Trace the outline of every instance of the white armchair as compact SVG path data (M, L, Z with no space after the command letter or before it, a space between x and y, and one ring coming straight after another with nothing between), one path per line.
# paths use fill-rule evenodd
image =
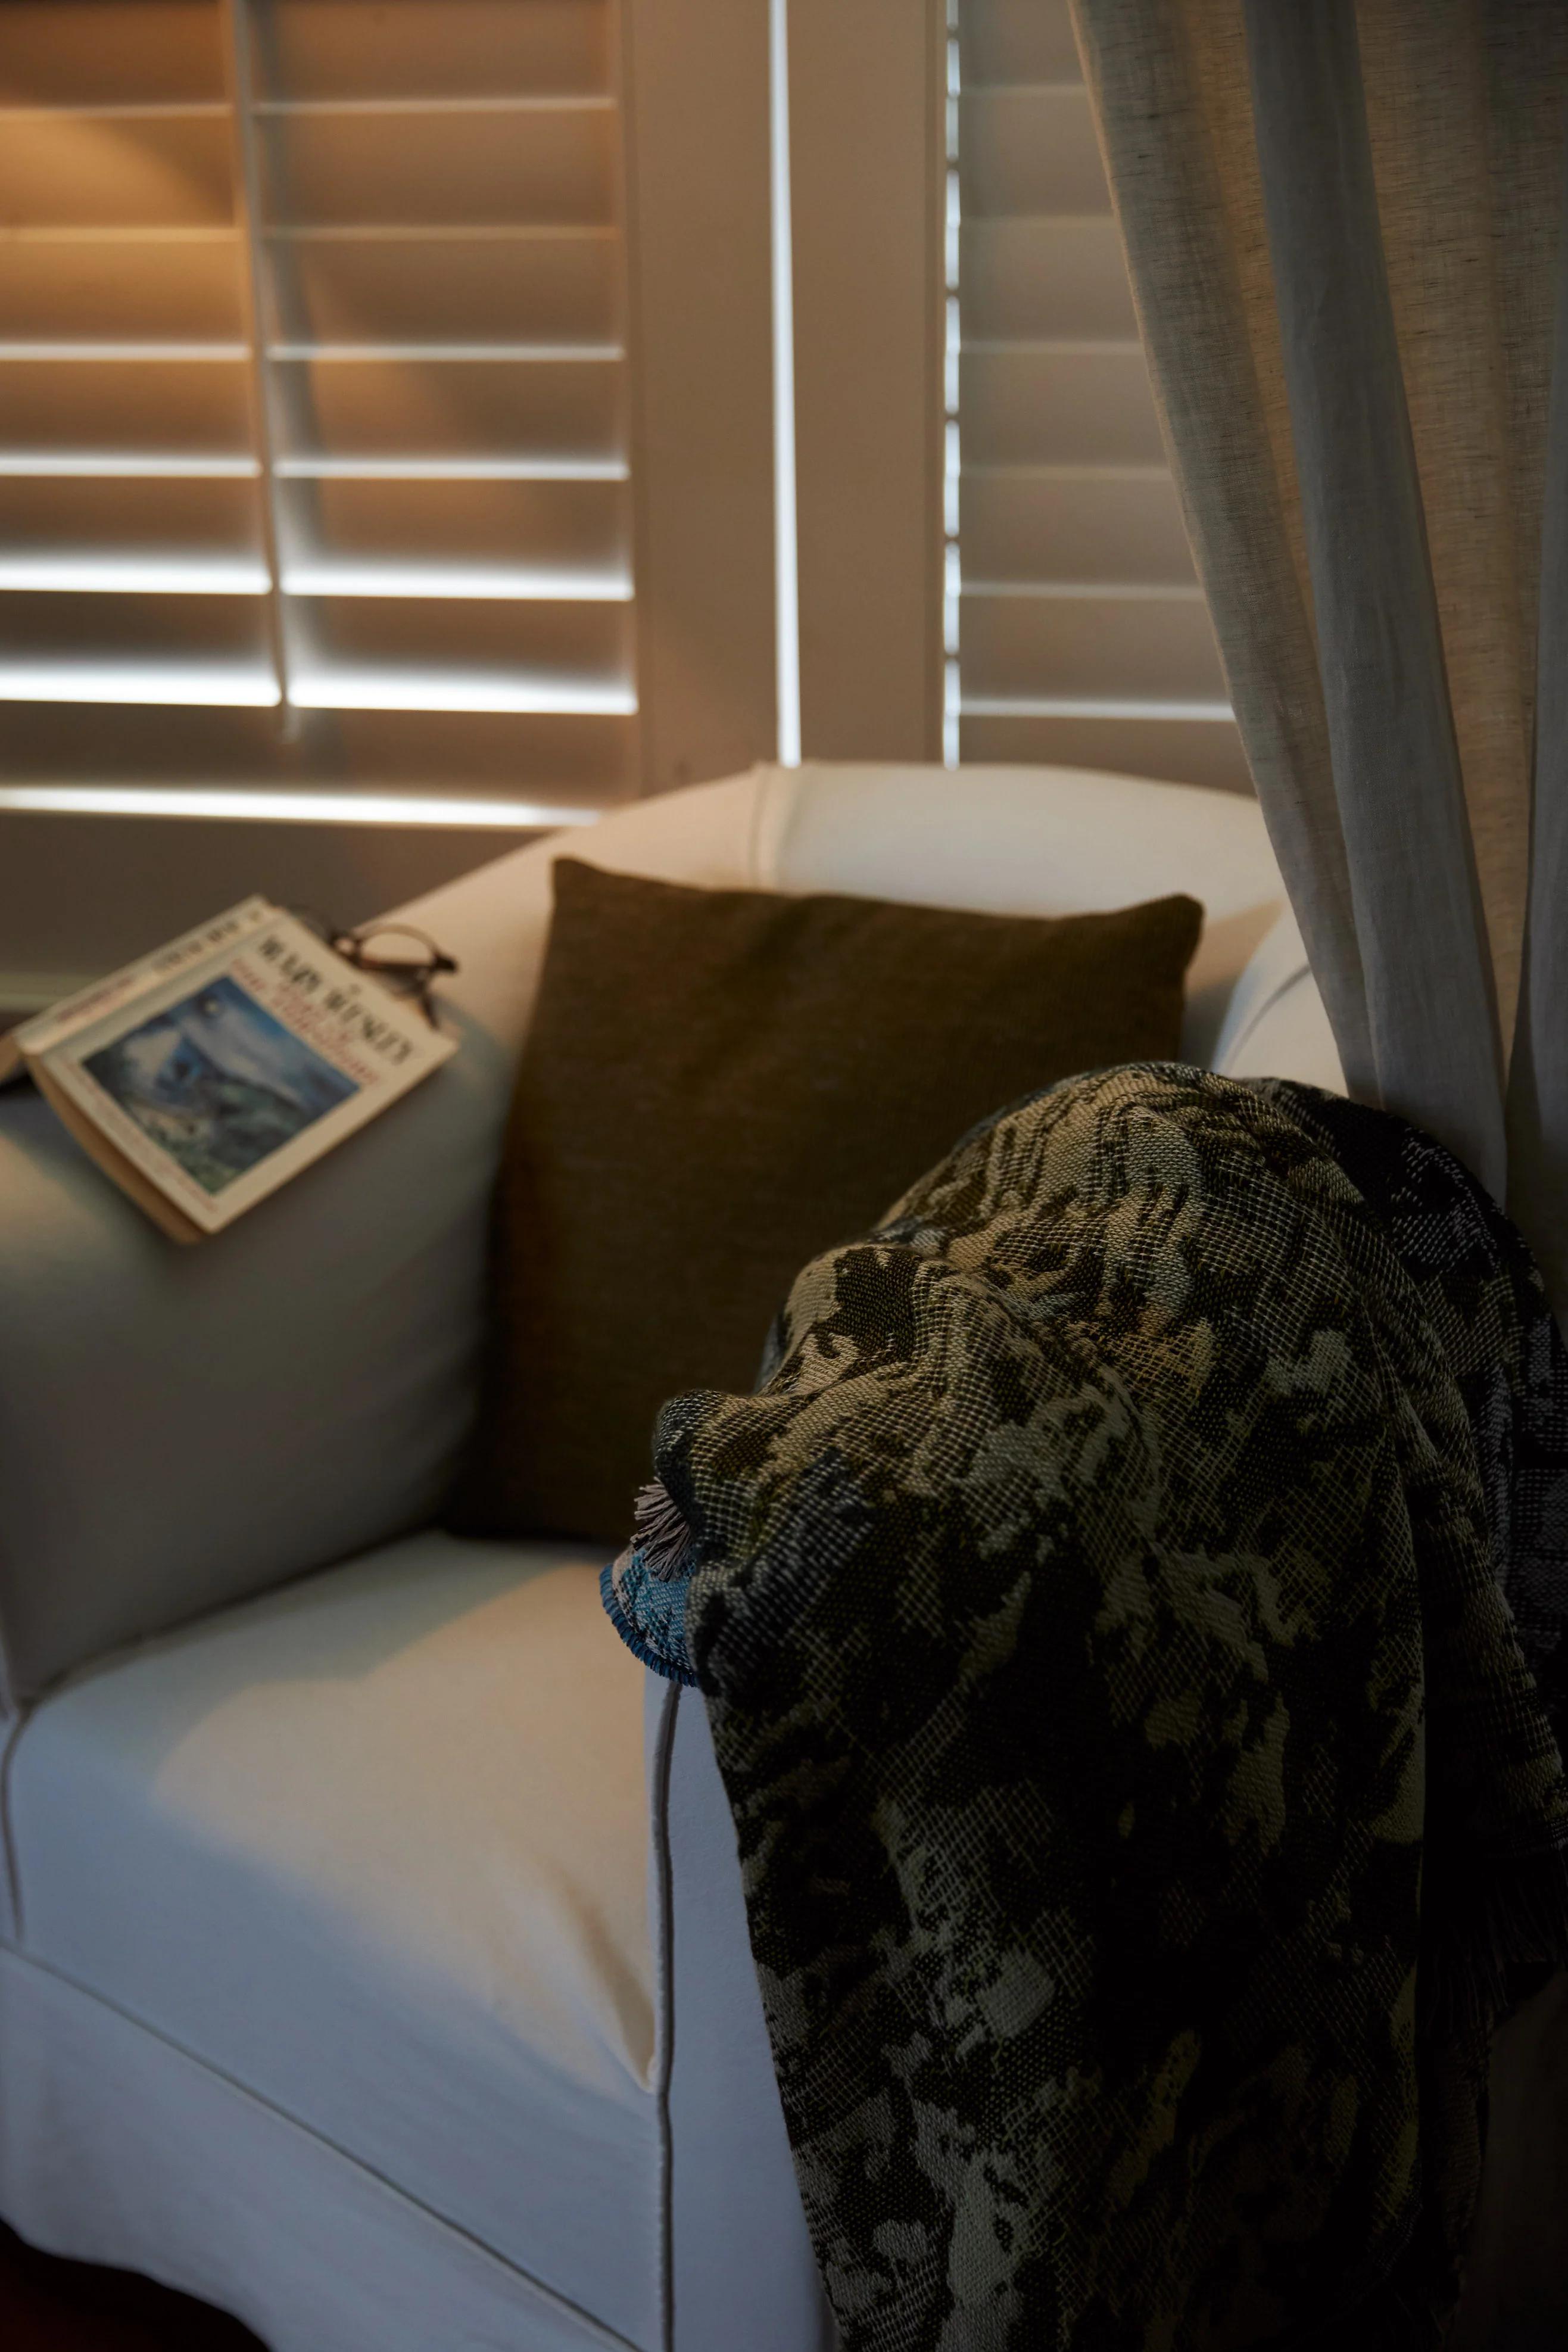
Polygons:
M809 2352L832 2339L795 2190L748 1950L729 1822L699 1703L644 1676L600 1616L596 1558L560 1543L465 1544L431 1528L468 1415L482 1307L486 1207L510 1079L543 949L554 854L702 884L844 891L1021 913L1109 907L1184 888L1208 909L1190 988L1185 1051L1219 1068L1341 1083L1332 1043L1255 805L1194 789L1056 771L773 768L631 807L586 835L531 846L422 901L414 917L462 961L451 995L465 1043L450 1070L227 1234L188 1254L172 1248L92 1170L31 1095L0 1103L0 1651L5 1679L0 1937L0 2216L45 2248L142 2270L238 2313L277 2352Z

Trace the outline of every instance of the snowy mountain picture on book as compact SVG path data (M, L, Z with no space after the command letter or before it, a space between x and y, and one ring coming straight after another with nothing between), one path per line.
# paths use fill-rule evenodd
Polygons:
M99 1086L206 1192L215 1194L358 1091L357 1081L322 1057L225 974L85 1058L83 1066Z
M84 1149L172 1238L190 1242L219 1230L336 1146L437 1067L455 1048L413 1003L394 995L296 919L256 898L13 1032L0 1077L28 1073Z

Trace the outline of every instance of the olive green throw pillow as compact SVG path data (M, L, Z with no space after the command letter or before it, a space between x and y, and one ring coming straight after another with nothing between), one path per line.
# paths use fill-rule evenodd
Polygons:
M496 1207L490 1342L476 1436L448 1517L464 1534L565 1534L620 1544L648 1468L651 1427L661 1402L685 1389L751 1387L771 1320L804 1262L864 1230L973 1124L1023 1095L1082 1069L1178 1054L1185 972L1202 929L1199 905L1179 896L1114 912L1047 919L996 917L848 898L701 889L624 876L564 858L556 864L554 916L536 1012L518 1072Z

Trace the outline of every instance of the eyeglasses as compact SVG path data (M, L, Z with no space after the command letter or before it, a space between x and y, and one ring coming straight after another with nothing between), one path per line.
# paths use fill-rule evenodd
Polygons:
M431 991L439 978L457 972L457 961L440 950L427 936L409 925L380 924L332 935L329 942L334 950L396 995L414 998L431 1026L439 1025Z
M342 931L306 910L297 909L333 950L395 995L414 999L432 1028L439 1025L432 992L438 978L457 972L459 964L417 928L395 923L377 923Z

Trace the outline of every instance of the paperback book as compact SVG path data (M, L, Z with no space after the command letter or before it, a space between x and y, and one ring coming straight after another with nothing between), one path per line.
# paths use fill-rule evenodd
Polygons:
M368 1123L448 1058L455 1047L423 1014L327 945L306 923L256 897L0 1037L0 1084L29 1075L72 1134L101 1168L173 1239L188 1244L220 1231Z

